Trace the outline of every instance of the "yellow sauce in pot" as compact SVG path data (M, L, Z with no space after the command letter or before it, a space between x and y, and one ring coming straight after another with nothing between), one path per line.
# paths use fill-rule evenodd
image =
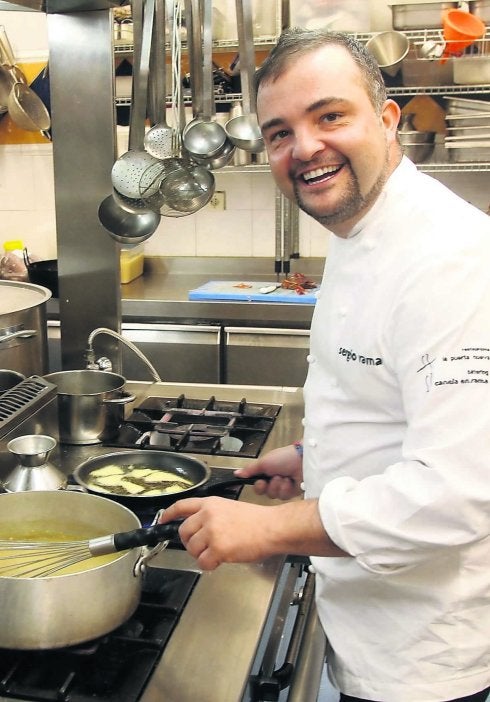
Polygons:
M95 557L91 556L87 545L80 550L78 544L100 536L106 536L108 532L85 525L61 526L43 521L24 523L20 525L0 525L0 578L5 577L30 578L41 577L53 577L78 573L93 569L107 564L123 557L124 552ZM50 569L51 565L56 566L66 562L66 566L49 575L35 575L39 568L45 571ZM33 545L27 549L19 550L14 547L17 542L28 542ZM52 553L47 554L43 544L60 544ZM88 558L78 562L70 564L71 557L78 558L79 554Z

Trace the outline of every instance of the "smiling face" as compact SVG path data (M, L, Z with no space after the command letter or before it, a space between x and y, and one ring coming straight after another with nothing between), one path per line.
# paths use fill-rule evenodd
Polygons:
M369 97L359 68L344 47L331 44L310 51L289 61L279 76L266 80L260 84L257 97L257 112L268 154L271 170L278 186L287 197L297 201L300 208L339 236L346 236L352 228L373 205L387 179L401 159L401 153L395 137L400 113L399 107L391 100L385 101L380 113L376 111Z

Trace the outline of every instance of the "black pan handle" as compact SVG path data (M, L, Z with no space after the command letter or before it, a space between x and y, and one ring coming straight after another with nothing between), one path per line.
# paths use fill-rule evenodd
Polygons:
M146 528L141 528L126 532L121 532L113 535L114 551L120 551L126 550L142 546L148 546L152 547L163 541L178 538L178 530L183 521L176 521L165 524L159 524Z
M206 496L214 493L215 491L225 487L237 485L253 485L258 480L263 480L270 481L272 477L264 474L257 474L247 478L238 477L232 474L231 477L225 476L224 478L222 474L212 474L204 484L192 491L192 496ZM228 468L225 472L229 473Z

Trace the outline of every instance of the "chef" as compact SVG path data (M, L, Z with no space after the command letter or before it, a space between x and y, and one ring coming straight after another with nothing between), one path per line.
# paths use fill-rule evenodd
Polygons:
M255 490L285 501L270 507L212 498L181 500L168 509L163 519L185 518L179 532L185 545L203 569L212 569L224 562L258 561L277 553L310 555L316 578L317 609L329 643L328 672L343 701L412 702L485 702L490 687L490 383L490 218L420 171L403 154L396 135L401 109L388 98L377 64L359 43L343 34L293 29L285 32L256 75L257 112L274 179L283 193L333 234L312 325L308 375L305 386L304 436L296 444L271 451L237 472L242 478L265 472L272 479L256 481ZM304 489L304 500L290 500Z

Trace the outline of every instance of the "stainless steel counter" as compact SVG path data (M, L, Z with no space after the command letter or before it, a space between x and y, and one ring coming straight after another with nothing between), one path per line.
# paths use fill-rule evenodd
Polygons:
M144 275L121 287L123 321L194 323L216 323L235 325L270 326L305 329L309 328L314 305L288 303L224 302L188 301L188 292L210 280L233 280L237 279L275 281L274 260L266 258L204 258L194 257L178 258L146 257ZM301 272L320 282L324 261L318 257L292 261L292 271ZM51 319L57 319L59 314L59 300L50 300L47 313Z
M210 573L202 573L161 660L141 698L141 702L241 702L248 699L248 682L283 570L284 558L275 556L260 564L227 564ZM287 444L301 435L303 410L302 390L297 388L275 387L207 385L137 382L129 382L126 389L136 396L135 405L148 396L177 396L183 392L190 396L215 396L221 400L233 400L245 396L249 402L262 402L282 405L278 418L267 440L264 451ZM99 446L64 446L56 447L50 459L68 475L86 457L114 450ZM308 655L308 660L303 660L300 678L311 680L319 676L323 660L324 638L319 627L315 611L308 627L310 639L316 641L317 656ZM185 552L169 550L158 555L151 565L174 569L188 569L199 572L195 561ZM210 465L234 469L249 459L237 457L203 456ZM239 500L262 504L274 504L268 498L257 496L251 486L245 486ZM313 661L316 668L310 673L307 668ZM298 699L307 699L300 693Z

